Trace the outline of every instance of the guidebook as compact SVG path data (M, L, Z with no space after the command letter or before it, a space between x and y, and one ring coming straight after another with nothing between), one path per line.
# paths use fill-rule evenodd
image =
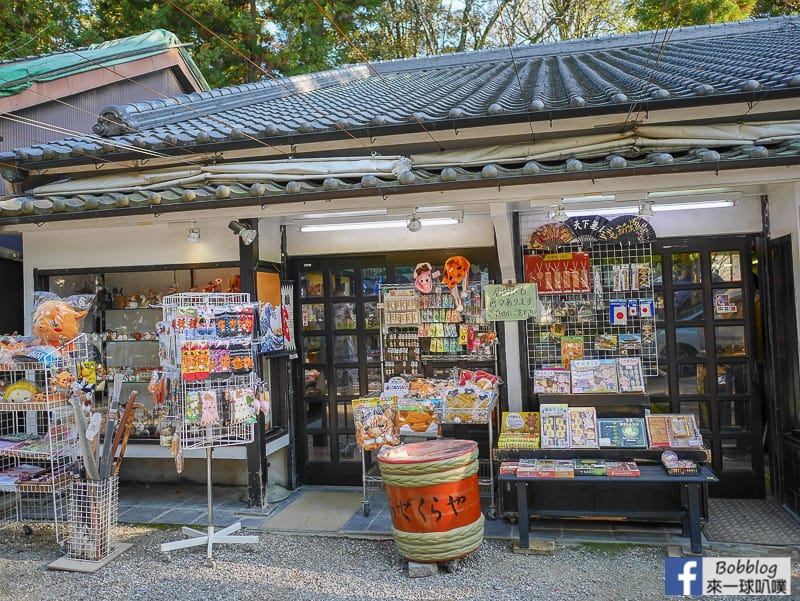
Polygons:
M568 413L568 408L566 404L541 404L540 409L541 429L540 427L541 443L541 449L569 448Z
M568 414L570 448L598 448L598 438L595 407L568 407Z
M628 392L644 392L645 388L641 361L641 357L619 357L617 360L617 373L618 377L619 391L623 393Z
M598 418L598 436L600 448L647 448L647 444L646 427L644 418Z

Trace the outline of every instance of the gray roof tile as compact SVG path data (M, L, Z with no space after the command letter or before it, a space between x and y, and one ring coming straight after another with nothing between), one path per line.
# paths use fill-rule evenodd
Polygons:
M76 219L121 214L180 211L214 207L257 205L326 199L332 200L340 197L439 190L446 186L452 189L471 187L537 183L566 179L595 179L632 175L667 173L795 164L800 163L800 140L792 140L758 147L751 144L718 149L700 148L678 153L649 153L624 158L618 155L580 159L570 158L559 161L530 161L513 165L490 164L468 168L453 166L436 169L415 168L392 181L371 175L358 179L344 179L321 176L311 180L280 182L267 180L247 184L234 182L178 187L173 186L142 192L39 197L25 196L0 201L0 224L23 223L37 223L51 220Z
M419 132L421 124L444 122L449 126L490 125L494 119L504 122L619 111L635 107L686 106L744 98L763 99L777 93L800 95L800 17L784 17L655 32L643 32L590 39L354 65L314 74L248 84L105 109L94 132L137 147L168 151L175 145L241 143L243 132L268 144L283 143L288 135L296 142L309 135L331 139L371 135L370 128L381 127L381 134ZM110 149L86 138L72 138L17 150L17 161L26 168L76 155L61 148L81 146L90 154L110 154L110 160L122 156L117 148Z

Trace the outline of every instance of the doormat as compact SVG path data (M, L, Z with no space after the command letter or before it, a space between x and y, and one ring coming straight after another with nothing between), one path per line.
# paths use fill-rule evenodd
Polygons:
M772 499L738 499L710 498L709 503L709 519L703 530L706 536L711 542L741 543L771 545L798 545L800 541L800 524Z
M284 508L265 521L259 528L260 530L273 531L306 532L338 532L361 506L362 493L354 491L304 491Z

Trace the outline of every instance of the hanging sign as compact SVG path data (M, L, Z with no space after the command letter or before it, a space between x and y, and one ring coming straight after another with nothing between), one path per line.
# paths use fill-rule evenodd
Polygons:
M525 282L530 283L536 283L538 294L586 293L591 291L589 254L584 252L571 252L543 255L525 255L524 260Z
M501 285L487 285L484 289L487 320L492 321L502 321L523 320L536 315L537 311L537 284L527 284Z

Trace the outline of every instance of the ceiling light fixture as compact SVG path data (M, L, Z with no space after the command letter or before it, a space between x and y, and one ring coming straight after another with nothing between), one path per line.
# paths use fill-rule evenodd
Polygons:
M228 227L234 234L238 236L244 245L249 245L253 243L257 236L257 231L251 228L247 225L236 220L229 222Z
M196 222L192 221L189 228L187 233L186 240L190 243L199 243L201 240L200 230L196 227Z
M417 232L421 230L423 226L422 221L415 215L417 214L412 214L409 219L406 228L411 232Z
M646 200L642 200L639 204L639 216L647 216L651 217L654 216L653 207L655 201Z
M412 219L404 220L371 221L363 222L349 222L301 225L299 230L304 233L339 231L366 230L393 229L406 228L412 231L409 225ZM448 217L424 219L415 218L420 223L420 227L427 226L455 225L459 223L459 219L452 217Z

